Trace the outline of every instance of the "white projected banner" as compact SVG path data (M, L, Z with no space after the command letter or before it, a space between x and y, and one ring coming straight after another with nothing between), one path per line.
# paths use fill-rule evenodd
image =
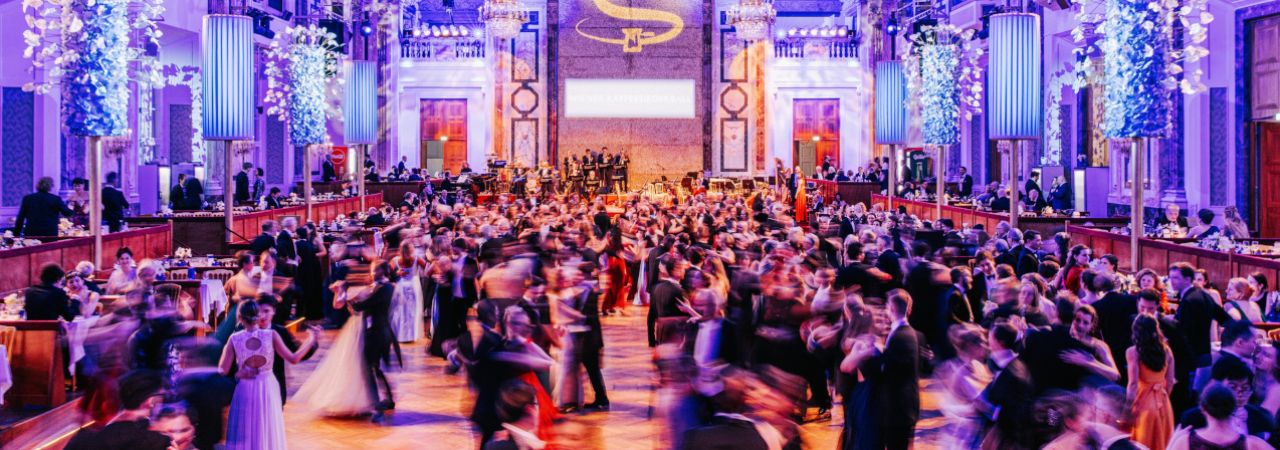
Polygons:
M635 118L690 119L695 118L695 82L691 79L565 79L565 116L571 118Z

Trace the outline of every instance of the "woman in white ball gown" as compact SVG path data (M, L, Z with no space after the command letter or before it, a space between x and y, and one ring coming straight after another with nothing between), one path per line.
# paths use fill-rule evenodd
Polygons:
M365 319L361 312L347 308L351 315L342 328L333 344L312 374L295 394L293 402L319 415L333 417L352 417L374 412L375 401L363 387L368 384L368 371L365 367L366 363L363 355ZM333 303L336 311L347 307L347 288L336 288Z
M274 358L278 356L293 364L297 364L305 354L317 344L317 333L309 329L307 339L297 352L291 352L278 334L271 329L259 327L259 305L253 301L243 301L238 309L238 319L245 328L230 335L219 364L220 373L230 375L234 362L239 368L235 375L238 380L229 409L225 449L230 450L286 450L286 444L282 402L279 385L272 372Z
M399 254L390 261L399 277L395 283L390 316L390 322L398 341L404 343L416 342L425 336L424 314L425 306L424 296L420 275L425 272L426 263L425 256L413 244L413 240L405 239L399 248Z

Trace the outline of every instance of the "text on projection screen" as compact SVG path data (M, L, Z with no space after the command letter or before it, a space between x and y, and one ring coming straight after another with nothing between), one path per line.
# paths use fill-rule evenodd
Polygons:
M663 119L695 119L695 81L688 79L566 79L565 83L566 89L566 118L640 118Z

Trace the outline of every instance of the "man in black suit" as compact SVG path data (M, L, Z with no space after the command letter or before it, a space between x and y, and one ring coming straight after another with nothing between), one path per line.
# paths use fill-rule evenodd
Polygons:
M1183 411L1197 405L1191 389L1196 362L1192 357L1183 332L1171 315L1162 314L1160 305L1161 299L1161 293L1153 289L1148 289L1138 292L1138 314L1149 314L1157 318L1158 325L1164 336L1173 356L1176 381L1170 392L1170 400L1174 411Z
M659 279L655 284L650 298L649 313L649 322L654 325L650 327L653 331L650 335L650 340L656 344L657 332L657 324L660 319L687 316L689 315L680 309L679 304L685 300L683 291L678 280L683 278L685 270L685 261L678 255L674 253L668 253L662 257L658 263L661 267L661 274Z
M1011 205L1007 190L1002 188L998 188L994 198L990 203L990 209L994 212L1009 212Z
M708 399L710 409L714 414L703 424L686 430L680 440L678 450L765 450L783 444L778 442L769 443L759 431L754 422L742 415L745 411L745 384L733 379L731 375L720 374L724 381L724 390Z
M903 270L900 259L900 255L894 248L894 242L896 239L892 234L883 234L877 237L877 243L880 252L876 261L875 268L888 275L889 279L882 288L886 291L893 289L900 288L904 279Z
M79 312L79 304L69 299L65 291L55 284L64 277L65 273L57 263L48 263L41 268L39 277L41 284L27 288L24 295L26 299L24 309L27 320L56 320L60 318L68 322L73 320Z
M1029 443L1035 440L1031 434L1033 421L1031 412L1034 399L1034 391L1029 370L1014 351L1017 346L1018 330L1009 323L1000 322L992 326L988 334L991 352L987 363L994 373L993 381L979 394L979 406L988 419L994 422L993 436L998 442L1005 443L1005 447L1016 447L1018 443L1024 448L1034 448Z
M1257 347L1257 337L1250 322L1243 320L1229 322L1223 325L1220 336L1221 344L1221 350L1196 362L1197 368L1193 390L1202 391L1212 378L1219 378L1213 374L1220 374L1226 364L1238 363L1253 368L1253 363Z
M171 186L169 198L171 209L177 210L182 208L186 203L185 199L185 183L187 176L185 173L179 173L177 181L175 185Z
M1026 247L1023 241L1023 233L1019 230L1012 228L1006 236L1008 242L1012 247L1004 254L996 258L996 264L1007 264L1014 268L1015 273L1019 277L1028 273L1033 273L1038 272L1039 266L1039 262L1035 255L1035 251Z
M282 229L276 237L275 247L277 251L276 257L281 263L281 267L286 275L292 276L296 273L298 262L298 254L295 239L297 227L297 217L285 217L282 221Z
M1042 191L1040 186L1038 182L1040 174L1038 171L1032 171L1024 185L1023 193L1029 195L1029 192L1034 191Z
M658 311L657 307L652 300L652 297L660 279L661 273L660 263L662 256L670 251L675 242L674 237L666 236L658 247L650 251L646 261L646 273L642 275L646 277L646 290L651 299L649 306L647 321L647 335L650 348L657 345L655 330L655 326L658 315Z
M123 193L114 186L118 183L118 173L111 172L106 175L106 182L102 188L103 221L106 221L110 232L117 232L121 230L124 221L125 211L129 208L129 204Z
M266 209L278 209L282 207L279 201L279 197L281 192L279 187L272 187L269 191L268 195L265 197Z
M74 212L69 209L60 197L49 192L53 189L53 181L51 177L43 177L37 182L36 192L23 197L15 222L13 230L15 236L57 236L59 219L64 216L70 217Z
M1205 292L1191 284L1196 270L1188 263L1179 262L1170 266L1168 280L1171 288L1178 292L1179 302L1175 317L1184 333L1193 356L1198 360L1210 352L1210 334L1212 322L1224 324L1231 320L1221 305L1216 302Z
M234 176L234 183L235 187L234 196L234 201L238 204L248 202L250 198L249 170L253 167L252 163L246 162L242 166L242 170Z
M887 301L892 322L884 352L879 356L882 380L878 394L884 409L881 415L882 436L887 450L905 450L911 448L916 423L919 419L920 403L919 381L920 347L917 332L906 322L912 307L912 298L905 291L897 290L889 293Z
M1232 416L1233 426L1244 425L1244 430L1247 434L1266 440L1276 431L1275 419L1270 412L1250 402L1254 390L1253 385L1254 373L1252 368L1237 358L1229 358L1220 365L1215 365L1212 376L1211 385L1221 385L1227 387L1236 397L1236 409ZM1193 408L1182 413L1179 423L1194 429L1200 429L1207 425L1206 417L1201 408Z
M332 182L336 177L336 171L330 155L326 155L322 163L322 175L321 182L326 184ZM309 177L312 175L308 174L306 175Z
M382 420L384 410L393 410L395 406L392 388L382 368L384 362L390 363L392 346L396 346L397 352L399 347L389 321L389 314L394 286L390 283L391 266L385 263L375 263L372 268L374 284L351 303L352 310L363 313L368 324L364 330L364 347L363 352L365 368L368 372L367 385L371 398L380 400L378 385L382 385L386 394L384 399L375 403L376 412L373 419L376 423Z
M1189 227L1188 221L1186 217L1181 215L1181 210L1179 205L1175 204L1170 204L1165 207L1163 214L1156 218L1155 223L1157 227L1173 225L1186 231Z
M190 210L198 210L203 209L203 187L200 180L195 177L188 177L184 185L184 206L179 209Z
M255 256L260 254L265 251L275 248L277 242L276 237L279 233L279 226L277 222L272 219L262 223L261 227L262 233L253 239L250 243L250 252Z
M959 185L959 197L970 197L973 193L973 185L974 181L972 176L967 173L967 167L961 166L959 169L960 180Z
M1121 376L1119 381L1122 385L1127 379L1127 361L1125 355L1126 350L1132 345L1132 318L1138 312L1137 299L1133 296L1118 291L1115 276L1110 274L1099 274L1094 279L1092 289L1099 294L1100 299L1092 304L1098 314L1098 319L1097 329L1101 332L1103 341L1110 347L1113 360L1116 364Z
M930 245L922 241L914 241L911 247L911 260L909 264L911 268L907 274L905 288L913 302L909 318L912 328L919 331L930 346L939 352L938 357L948 358L952 356L948 351L947 335L939 320L943 310L944 295L953 284L947 268L930 260L932 252Z

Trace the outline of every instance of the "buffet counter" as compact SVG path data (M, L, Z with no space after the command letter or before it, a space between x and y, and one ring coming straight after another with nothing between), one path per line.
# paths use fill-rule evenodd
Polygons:
M420 195L426 183L424 180L414 182L383 182L373 183L368 181L365 185L365 195L381 194L384 200L394 205L398 205L404 198L405 194L411 192ZM329 193L340 194L345 183L334 182L332 183L312 183L312 190L318 194ZM304 192L303 182L297 182L294 192ZM357 183L351 182L350 186L354 187ZM371 207L378 205L372 204L366 204Z
M872 204L873 196L877 195L881 191L879 183L818 180L806 180L813 183L828 204L834 201L837 193L846 204L853 205L858 203L862 203L868 205Z
M1102 229L1071 225L1067 230L1072 245L1081 244L1093 249L1096 256L1113 253L1119 261L1119 269L1128 272L1135 272L1142 269L1151 269L1161 274L1166 274L1170 265L1176 262L1187 262L1195 267L1205 269L1213 283L1220 287L1224 287L1231 277L1243 277L1256 272L1264 273L1268 280L1277 280L1280 275L1280 258L1258 255L1249 255L1196 247L1193 242L1184 239L1179 242L1164 239L1146 238L1139 239L1138 251L1141 255L1141 267L1134 267L1130 249L1130 236Z
M224 217L222 213L213 211L189 213L180 212L171 217L153 216L133 217L126 219L130 225L143 225L165 222L173 223L171 248L185 247L191 249L194 255L204 255L208 254L223 255L230 254L229 244L247 242L260 233L262 223L271 220L279 221L288 216L298 217L300 222L305 219L306 205L293 205L271 210L234 213L232 225L232 242L226 242L222 237L224 233ZM330 221L341 215L351 214L360 211L360 197L350 197L312 203L313 221ZM383 203L383 194L376 193L364 196L366 207L376 207Z
M1130 219L1126 217L1077 217L1064 215L1058 216L1024 216L1019 217L1019 228L1023 230L1035 230L1048 240L1053 234L1064 231L1071 225L1091 225L1107 227L1128 225ZM989 233L994 232L996 225L1001 222L1008 222L1009 214L978 210L972 206L944 205L942 209L942 217L951 219L959 229L966 224L973 225L982 224ZM899 206L905 207L907 213L925 220L933 220L937 213L937 205L932 202L905 199L894 197L893 202L895 209ZM873 194L871 204L883 206L887 204L887 195Z
M5 268L0 274L0 292L8 292L25 288L38 284L40 268L47 263L58 263L66 270L72 270L79 261L93 261L93 236L88 236L65 238L33 246L0 250L0 266ZM103 244L100 269L109 268L115 264L115 252L122 247L130 247L135 259L164 257L172 252L172 224L165 220L124 231L102 235Z

